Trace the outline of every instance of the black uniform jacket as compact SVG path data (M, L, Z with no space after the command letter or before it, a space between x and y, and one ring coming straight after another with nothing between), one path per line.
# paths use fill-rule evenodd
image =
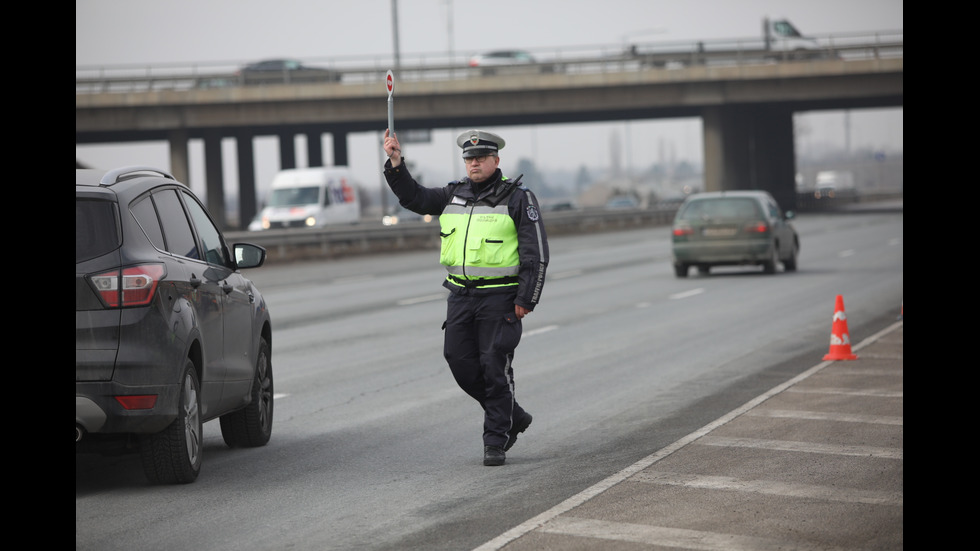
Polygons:
M547 237L536 198L524 185L517 185L505 200L508 204L508 211L515 224L518 238L519 269L516 304L532 311L539 301L544 284L549 255ZM385 165L384 175L389 186L398 198L401 206L419 214L440 215L454 196L472 202L486 199L503 191L505 182L499 168L489 182L479 185L466 178L448 184L441 188L421 186L411 175L407 168L404 161L397 167L391 167L390 159ZM512 292L512 287L497 287L485 289L470 289L474 293ZM446 281L445 286L454 292L462 292L460 287Z

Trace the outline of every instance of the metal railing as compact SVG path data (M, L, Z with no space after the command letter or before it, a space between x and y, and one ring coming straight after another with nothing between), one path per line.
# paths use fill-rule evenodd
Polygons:
M534 63L504 66L470 67L467 62L477 52L413 54L400 59L397 68L391 56L355 56L299 59L305 65L319 69L330 69L331 75L308 78L296 73L284 73L280 82L285 85L311 81L320 84L358 84L383 82L386 71L395 67L399 81L436 81L462 79L514 72L581 74L653 69L667 70L697 64L747 64L795 61L872 59L903 56L903 31L878 31L874 32L815 36L821 49L801 52L783 52L765 49L760 38L751 38L704 41L659 42L590 46L572 46L527 51L536 59ZM140 65L76 66L76 94L224 88L247 85L239 69L247 63L242 61ZM275 79L263 78L263 84L272 83Z
M438 250L440 244L439 223L410 222L386 227L378 223L363 222L355 225L320 228L225 232L228 243L247 242L267 248L269 262L321 259L396 251L430 249ZM550 236L657 226L671 223L678 204L648 209L589 209L582 211L556 211L546 213L547 232Z
M228 243L249 242L267 248L269 263L333 258L398 251L429 249L438 250L440 246L439 223L411 222L392 226L363 222L352 226L338 226L316 229L296 229L225 232ZM680 202L674 202L647 208L625 209L609 209L599 208L569 211L552 211L544 213L548 235L552 236L664 226L671 224ZM807 192L798 195L798 211L832 211L860 204L874 204L903 198L902 192L853 194L843 195L834 199L812 201L812 193Z

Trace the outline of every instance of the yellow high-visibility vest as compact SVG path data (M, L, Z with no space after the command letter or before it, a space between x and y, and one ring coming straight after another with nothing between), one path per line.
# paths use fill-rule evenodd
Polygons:
M441 234L441 244L440 263L447 268L449 282L458 286L477 286L483 288L516 285L519 266L518 242L516 227L509 214L507 205L504 201L496 206L476 204L471 205L450 203L440 216Z

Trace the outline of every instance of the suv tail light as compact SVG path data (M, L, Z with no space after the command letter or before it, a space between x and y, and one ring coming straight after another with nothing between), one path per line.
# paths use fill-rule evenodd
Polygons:
M152 300L159 283L165 276L166 270L163 264L143 264L93 275L89 278L105 305L111 308L117 308L148 305Z

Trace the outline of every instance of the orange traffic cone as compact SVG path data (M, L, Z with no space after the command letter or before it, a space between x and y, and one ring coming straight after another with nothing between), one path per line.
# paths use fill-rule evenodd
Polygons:
M832 332L830 343L830 350L823 358L823 360L852 360L857 359L856 355L852 354L842 295L836 295L835 311L833 317Z

